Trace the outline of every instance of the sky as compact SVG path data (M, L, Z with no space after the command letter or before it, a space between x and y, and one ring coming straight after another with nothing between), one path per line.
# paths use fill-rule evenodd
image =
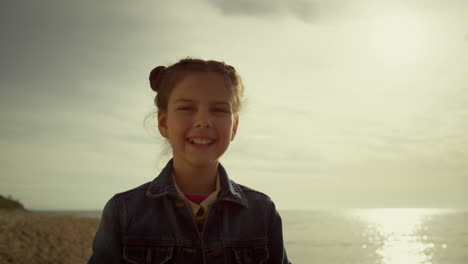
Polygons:
M148 82L149 71L159 65L170 65L185 57L220 60L234 66L239 72L245 85L246 98L236 138L221 161L233 180L268 194L279 209L304 210L321 208L428 207L468 207L468 2L463 0L440 1L436 0L290 0L230 1L226 0L108 1L19 0L1 2L0 10L0 194L13 196L32 210L70 210L101 209L113 195L153 180L170 157L162 154L164 141L157 131L153 118L144 123L145 116L155 112L154 97Z

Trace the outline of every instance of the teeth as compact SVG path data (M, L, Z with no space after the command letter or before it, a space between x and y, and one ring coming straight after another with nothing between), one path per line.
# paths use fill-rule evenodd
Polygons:
M210 139L205 139L195 138L191 140L192 143L197 144L201 144L203 145L212 143L212 140Z

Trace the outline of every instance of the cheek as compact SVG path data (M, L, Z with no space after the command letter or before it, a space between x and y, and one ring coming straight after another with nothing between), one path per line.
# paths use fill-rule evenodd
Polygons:
M233 126L233 122L230 120L223 120L220 124L220 130L221 130L223 134L228 135L232 134Z
M179 116L178 117L177 115L172 118L168 120L168 128L174 131L183 131L187 126L190 122L187 117Z

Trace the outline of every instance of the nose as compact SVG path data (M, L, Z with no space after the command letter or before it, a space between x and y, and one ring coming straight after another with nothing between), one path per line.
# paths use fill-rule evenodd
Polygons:
M195 121L194 126L197 128L208 128L212 126L212 119L211 115L209 111L201 110L199 110L195 118Z

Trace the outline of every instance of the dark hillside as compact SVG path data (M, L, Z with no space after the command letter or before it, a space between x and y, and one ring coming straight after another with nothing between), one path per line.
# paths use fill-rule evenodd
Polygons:
M20 202L13 199L9 196L7 197L3 197L1 194L0 196L0 209L20 209L24 210L24 208L22 204Z

